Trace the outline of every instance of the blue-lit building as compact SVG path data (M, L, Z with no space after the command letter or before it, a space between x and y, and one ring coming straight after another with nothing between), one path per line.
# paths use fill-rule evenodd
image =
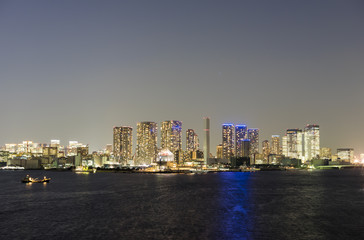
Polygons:
M248 136L247 125L236 125L235 128L235 156L238 157L243 157L242 150L242 145L244 140L248 139Z

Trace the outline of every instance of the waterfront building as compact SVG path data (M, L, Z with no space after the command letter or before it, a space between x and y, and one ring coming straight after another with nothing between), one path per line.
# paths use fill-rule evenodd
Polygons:
M117 161L123 164L123 165L127 165L128 161L132 159L132 143L133 131L132 133L133 128L128 126L121 126L119 127L114 127L113 130L113 153Z
M247 125L236 125L235 128L235 156L238 157L242 157L242 144L244 140L248 138L248 136Z
M187 129L186 134L186 150L189 152L195 151L199 149L199 141L198 136L193 129Z
M270 154L270 145L268 140L264 140L262 143L262 149L263 159L265 163L268 163L268 158Z
M286 135L282 137L282 155L283 155L287 157L288 157L288 148L287 146L288 142L287 138L288 139Z
M363 163L364 163L364 153L361 153L360 156L360 162Z
M241 150L241 157L250 157L251 153L250 152L250 148L251 144L250 143L250 139L245 139L242 141Z
M281 153L280 135L272 135L271 142L271 154L273 154L280 155Z
M321 159L331 159L332 157L332 152L331 148L326 147L322 147L320 150L320 155Z
M234 155L234 125L232 124L223 124L222 127L222 159L231 159Z
M206 164L207 165L210 154L210 118L208 117L204 117L204 134L205 132L204 146L203 151L204 149L204 164Z
M305 160L307 161L318 158L320 154L320 136L319 125L306 125L305 129L304 130L304 152Z
M300 129L287 129L286 134L286 140L285 138L286 143L285 143L287 148L286 152L287 152L285 156L289 158L303 159L303 137L302 130Z
M337 151L338 160L350 163L353 163L354 159L354 149L352 148L338 148Z
M161 123L161 148L163 149L167 149L169 150L174 154L176 162L179 162L179 152L181 151L182 147L182 121L170 120L169 121L165 121Z
M149 165L156 162L158 150L157 145L157 123L153 122L140 122L138 123L137 124L137 134L136 157L136 165Z
M222 159L222 155L223 149L222 144L220 144L216 146L216 156L218 159Z
M248 129L248 137L250 140L250 152L251 154L255 154L259 153L259 129L257 129L251 128L253 129Z

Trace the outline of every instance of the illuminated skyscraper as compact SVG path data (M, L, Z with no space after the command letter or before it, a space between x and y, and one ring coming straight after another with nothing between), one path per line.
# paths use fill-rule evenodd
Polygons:
M120 126L122 127L114 127L113 130L113 137L114 135L113 142L113 151L114 155L118 161L125 165L127 164L127 161L132 159L132 127L124 126Z
M223 124L222 127L222 158L225 159L232 159L230 158L234 156L234 125L232 124Z
M282 155L286 156L287 158L288 156L288 145L287 147L288 143L288 139L286 134L285 136L282 137Z
M250 139L245 139L242 141L241 150L241 156L244 157L250 157L250 148L251 144L250 143Z
M222 151L223 147L222 149L222 144L218 144L220 145L217 145L216 150L216 156L218 159L222 159Z
M186 132L186 150L190 152L195 151L199 149L199 141L198 136L193 129L188 129Z
M238 157L243 157L242 154L242 144L243 140L247 139L248 137L247 126L245 125L236 125L235 128L235 156Z
M354 159L354 149L352 148L340 148L336 150L338 151L337 152L338 160L346 162L353 163Z
M207 164L210 154L210 118L208 117L204 117L204 122L205 124L204 129L205 135L203 151L204 149L204 163Z
M250 144L251 144L250 148L250 152L251 154L255 154L259 153L259 129L248 129L248 137L250 140Z
M271 144L271 154L281 155L279 154L281 154L280 137L279 135L272 135Z
M263 158L266 162L267 163L268 163L268 159L270 152L270 145L268 140L264 140L262 143L262 150Z
M158 152L157 145L157 124L154 122L139 122L141 123L137 123L137 134L136 157L136 165L149 165L154 162L156 162Z
M320 153L320 136L319 125L307 125L304 130L304 152L305 160L307 161L319 157Z
M287 141L287 153L286 157L299 159L303 159L303 137L302 130L300 129L287 129L286 133Z
M182 145L182 121L171 120L170 121L166 121L162 122L161 127L161 148L170 150L175 156L176 160L179 161L178 157L181 151Z

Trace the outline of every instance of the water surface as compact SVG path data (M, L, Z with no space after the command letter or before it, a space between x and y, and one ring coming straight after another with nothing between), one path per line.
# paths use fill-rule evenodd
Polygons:
M360 169L345 170L297 171L238 173L212 173L199 175L175 174L129 174L115 173L77 174L70 172L19 171L0 171L0 239L171 239L364 239L364 172ZM47 184L22 184L19 180L27 174L36 177L45 175L53 179Z

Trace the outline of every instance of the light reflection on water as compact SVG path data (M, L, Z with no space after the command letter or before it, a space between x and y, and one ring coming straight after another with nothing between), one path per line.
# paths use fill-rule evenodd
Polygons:
M179 239L334 239L341 238L360 239L364 237L364 192L362 191L364 184L363 171L353 170L300 172L252 172L183 175L185 174L133 174L101 173L81 175L70 172L0 172L0 197L1 201L0 218L0 232L2 239L27 238L49 238L53 239L69 237L75 238L132 239L158 239L162 238ZM25 184L19 182L27 173L33 176L41 176L45 174L52 179L50 183L41 183ZM47 224L41 224L40 219L46 219ZM16 232L9 229L19 229Z

